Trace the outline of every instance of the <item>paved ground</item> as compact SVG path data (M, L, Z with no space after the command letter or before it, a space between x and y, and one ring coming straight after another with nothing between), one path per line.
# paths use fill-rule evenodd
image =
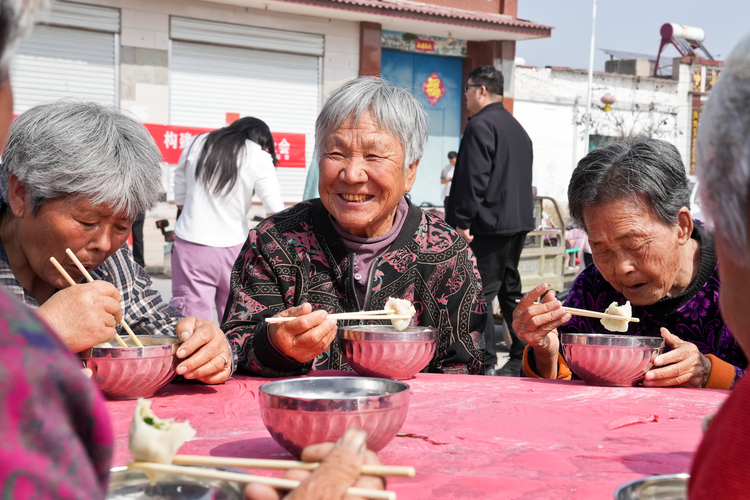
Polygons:
M155 221L166 218L169 222L169 229L173 229L176 219L176 206L161 202L155 209L148 213L144 223L144 258L147 269L152 276L154 288L161 293L162 297L167 301L172 297L171 278L162 273L164 258L164 250L165 242L160 230L156 228ZM504 340L498 346L498 368L502 367L510 357ZM257 224L251 220L255 215L264 216L262 206L254 206L248 217L250 228ZM213 321L218 322L216 311L214 311Z

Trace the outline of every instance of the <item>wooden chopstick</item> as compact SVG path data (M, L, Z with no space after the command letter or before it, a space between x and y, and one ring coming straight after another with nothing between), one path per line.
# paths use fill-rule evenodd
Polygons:
M208 469L147 462L127 462L126 466L130 469L203 478L234 482L242 484L258 483L267 485L282 490L291 490L296 488L300 485L299 481L280 478L276 478ZM358 496L369 499L380 500L396 500L396 493L389 491L350 487L347 491L347 495Z
M50 260L52 263L58 270L71 286L78 285L59 263L55 258L56 257L51 257ZM119 335L115 334L115 338L122 347L128 347Z
M603 319L624 320L631 322L640 322L639 318L632 317L628 318L627 317L614 315L592 311L567 307L563 307L564 310L572 315Z
M68 248L66 251L67 255L71 258L74 263L89 282L93 282L94 280L73 252ZM124 319L120 319L120 324L125 330L136 345L138 347L143 347L143 345L134 333L126 323L125 323Z
M630 318L593 311L568 307L561 308L571 315L574 315L602 319L625 320L629 322L640 322L639 318L632 317ZM521 301L517 299L515 302L518 303Z
M360 314L347 313L329 314L327 318L334 319L345 319L378 320L407 319L411 319L412 315L390 315L386 314L380 315L372 315L367 311ZM269 317L264 320L268 323L282 323L298 319L298 317Z
M315 470L320 464L316 462L305 462L288 460L255 459L228 457L222 457L187 455L174 455L173 464L216 466L252 469L268 469L285 470L292 469ZM361 474L388 477L414 477L416 472L413 467L364 464L361 469Z

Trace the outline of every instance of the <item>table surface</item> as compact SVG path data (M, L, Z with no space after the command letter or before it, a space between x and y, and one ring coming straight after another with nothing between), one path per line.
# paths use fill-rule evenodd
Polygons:
M717 410L729 392L705 389L611 388L587 386L580 382L458 375L419 374L408 382L412 392L409 414L400 432L407 435L395 437L379 454L384 464L416 466L417 477L389 479L389 488L397 493L400 500L424 498L469 499L494 498L523 499L610 499L619 484L647 475L688 472L692 457L701 439L701 419ZM268 379L237 376L222 385L171 384L153 398L152 408L159 417L187 420L197 429L198 437L183 446L178 453L257 458L292 458L270 436L264 427L258 406L258 387ZM113 465L123 465L130 459L127 442L135 401L107 402L114 424L116 443ZM656 413L659 421L611 428L638 419L647 419ZM252 473L279 476L278 472L256 471Z

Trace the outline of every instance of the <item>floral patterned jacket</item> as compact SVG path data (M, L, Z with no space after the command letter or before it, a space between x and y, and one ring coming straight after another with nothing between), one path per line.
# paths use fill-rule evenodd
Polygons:
M719 300L720 283L713 236L703 228L700 222L695 221L692 237L700 243L701 263L696 277L686 290L672 297L666 297L649 306L633 306L633 316L639 318L640 323L629 323L627 335L660 337L660 328L664 327L682 340L695 344L701 353L710 357L712 361L712 372L707 387L728 389L744 374L748 364L747 359L726 325L720 313ZM602 312L613 302L623 305L627 299L607 282L594 264L581 272L575 281L565 302L565 306ZM609 333L598 320L574 315L569 322L558 328L558 333ZM529 367L535 373L535 366L525 365L523 374L529 377L536 374L526 372ZM712 379L721 374L723 379L714 384ZM525 356L525 360L533 365L534 361Z
M353 259L336 232L321 201L316 199L300 203L265 220L252 230L232 270L230 295L222 327L239 358L239 368L255 375L270 377L297 375L314 370L351 370L343 359L338 341L334 340L326 351L310 362L301 363L282 354L269 341L265 319L291 307L309 302L315 310L322 309L332 313L359 311L351 263ZM383 256L373 261L368 280L370 284L362 310L381 310L390 296L412 301L417 311L411 325L436 327L441 331L436 353L425 372L477 374L481 372L484 344L482 334L486 320L486 307L474 256L465 240L441 219L410 204L402 230ZM339 325L357 323L340 321Z

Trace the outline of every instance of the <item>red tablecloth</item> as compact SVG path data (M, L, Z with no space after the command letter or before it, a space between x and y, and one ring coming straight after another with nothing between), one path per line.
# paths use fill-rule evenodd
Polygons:
M686 472L701 438L701 418L716 411L729 392L704 389L673 389L588 387L584 383L496 377L420 374L409 382L413 394L408 417L399 435L379 454L385 464L416 466L417 478L389 480L389 488L396 492L400 500L437 498L456 499L506 498L511 499L609 499L619 484L646 475ZM288 454L271 439L262 422L257 402L258 388L266 379L238 376L223 385L172 384L153 399L152 409L162 418L188 419L198 432L198 437L181 448L179 453L262 458L289 458ZM108 402L116 433L115 465L123 465L129 459L127 436L135 401ZM637 419L652 420L652 415L658 415L658 421L611 428Z

